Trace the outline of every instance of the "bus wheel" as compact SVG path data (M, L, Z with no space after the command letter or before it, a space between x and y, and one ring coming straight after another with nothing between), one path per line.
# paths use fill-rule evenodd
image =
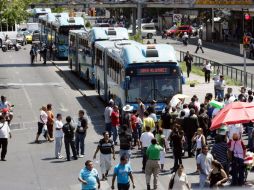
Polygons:
M0 38L0 47L2 47L2 40Z

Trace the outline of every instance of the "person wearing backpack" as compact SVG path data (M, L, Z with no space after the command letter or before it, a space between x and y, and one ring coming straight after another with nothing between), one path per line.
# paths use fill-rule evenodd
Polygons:
M68 123L64 124L64 125L62 129L64 134L64 140L66 152L66 157L67 161L70 161L70 145L72 150L74 160L78 160L75 146L74 135L75 128L71 123L72 118L69 116L67 116L66 118L66 122Z

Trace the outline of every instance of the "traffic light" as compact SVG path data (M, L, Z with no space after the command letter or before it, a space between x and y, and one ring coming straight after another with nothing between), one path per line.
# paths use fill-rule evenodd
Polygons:
M243 44L244 48L249 48L249 47L251 41L251 37L250 36L246 36L246 34L243 38Z
M251 18L250 14L247 13L244 15L245 21L250 21L251 19Z

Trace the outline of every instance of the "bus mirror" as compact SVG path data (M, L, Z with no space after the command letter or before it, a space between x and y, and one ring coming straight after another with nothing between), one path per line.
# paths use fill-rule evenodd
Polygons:
M125 78L124 85L124 89L127 90L129 89L130 85L130 76L126 76Z

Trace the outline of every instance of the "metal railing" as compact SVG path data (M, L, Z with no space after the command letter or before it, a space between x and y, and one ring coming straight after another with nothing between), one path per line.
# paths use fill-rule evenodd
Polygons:
M200 67L200 69L202 69L207 61L209 61L211 64L213 68L213 74L215 74L219 73L231 79L241 83L242 84L244 84L244 71L231 66L230 66L220 63L207 59L194 55L190 54L193 58L193 64L196 66ZM252 89L253 89L253 84L254 74L246 72L247 86L248 87ZM186 54L186 52L180 51L180 62L184 61L184 58Z

